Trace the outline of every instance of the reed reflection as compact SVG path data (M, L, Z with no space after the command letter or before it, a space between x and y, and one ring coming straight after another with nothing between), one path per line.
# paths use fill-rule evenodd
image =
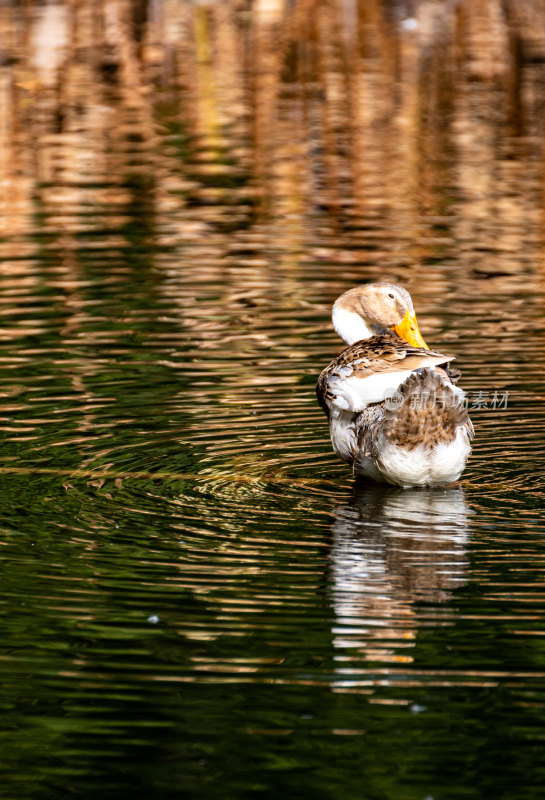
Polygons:
M205 243L217 260L248 242L248 230L277 251L284 270L297 271L307 247L314 247L320 219L320 259L360 263L398 268L440 254L486 274L521 270L521 253L528 268L542 259L543 118L539 102L545 81L542 4L517 1L445 4L370 1L364 4L267 0L246 6L240 3L115 0L19 4L12 0L1 4L0 159L4 192L0 198L0 233L8 237L3 254L20 256L24 237L32 235L38 210L44 232L100 235L100 247L131 246L124 227L132 217L131 192L137 184L146 193L158 223L154 240L164 246L196 248L186 262L198 261ZM234 234L228 243L220 235L227 229ZM231 280L221 263L223 281ZM324 267L336 279L337 269Z
M432 619L434 624L448 624L448 608L442 606L452 595L453 590L465 582L468 563L466 549L469 511L462 488L408 490L356 484L352 502L338 508L335 515L331 556L331 596L336 619L333 630L337 679L335 688L353 687L360 682L350 676L359 670L349 665L361 661L411 663L418 627ZM429 604L424 614L415 607L418 602Z

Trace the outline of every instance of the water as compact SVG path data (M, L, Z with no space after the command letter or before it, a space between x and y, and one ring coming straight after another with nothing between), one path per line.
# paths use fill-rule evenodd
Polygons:
M0 634L1 782L4 797L277 798L425 800L522 800L542 796L545 728L544 390L541 364L545 358L543 170L545 43L541 5L525 3L393 4L281 5L83 2L2 5L0 262L1 602ZM362 281L381 278L403 283L412 293L423 335L431 346L456 354L476 430L474 452L460 485L442 490L403 490L357 484L332 452L325 419L314 398L314 379L342 346L328 322L331 304L342 291Z

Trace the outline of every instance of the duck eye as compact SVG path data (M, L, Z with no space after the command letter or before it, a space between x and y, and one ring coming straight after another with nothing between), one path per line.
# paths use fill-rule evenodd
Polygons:
M395 299L395 295L390 293L389 295L388 293L388 297L392 299Z

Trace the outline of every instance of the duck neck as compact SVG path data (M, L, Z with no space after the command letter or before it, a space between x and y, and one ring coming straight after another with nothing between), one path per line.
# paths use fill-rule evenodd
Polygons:
M340 307L335 303L332 313L332 320L334 328L340 337L344 340L347 345L351 345L358 341L372 337L375 333L367 324L361 316L353 311Z

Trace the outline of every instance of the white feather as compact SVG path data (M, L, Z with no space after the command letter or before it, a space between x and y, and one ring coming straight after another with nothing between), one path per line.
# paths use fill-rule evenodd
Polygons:
M405 370L397 372L387 372L377 373L364 378L354 376L344 377L339 376L335 373L331 376L328 383L330 391L337 396L328 402L342 410L348 410L354 412L359 412L363 410L371 403L381 402L396 391L401 384L411 375L412 370Z
M332 321L335 329L339 336L349 345L361 340L370 338L373 334L361 316L354 312L340 307L336 302L333 307L332 314Z
M352 412L342 411L336 409L332 409L330 420L330 434L333 448L338 455L346 462L351 464L357 451L356 444L354 422L355 416Z
M414 370L406 370L379 372L363 377L353 375L354 367L364 359L357 359L352 362L337 368L330 376L328 380L328 388L333 397L325 399L329 407L335 406L339 409L356 413L365 409L369 404L383 401L397 391L401 384L411 375ZM429 355L426 360L422 357L421 367L432 367L453 359L450 357ZM463 392L456 387L451 387L458 393L463 397Z
M471 449L467 433L465 428L459 428L455 438L452 442L441 444L431 451L426 450L422 445L409 451L388 442L381 433L377 446L381 457L374 462L364 456L359 456L355 464L355 474L376 479L377 468L382 479L392 484L405 487L414 486L444 486L458 479L462 472Z

